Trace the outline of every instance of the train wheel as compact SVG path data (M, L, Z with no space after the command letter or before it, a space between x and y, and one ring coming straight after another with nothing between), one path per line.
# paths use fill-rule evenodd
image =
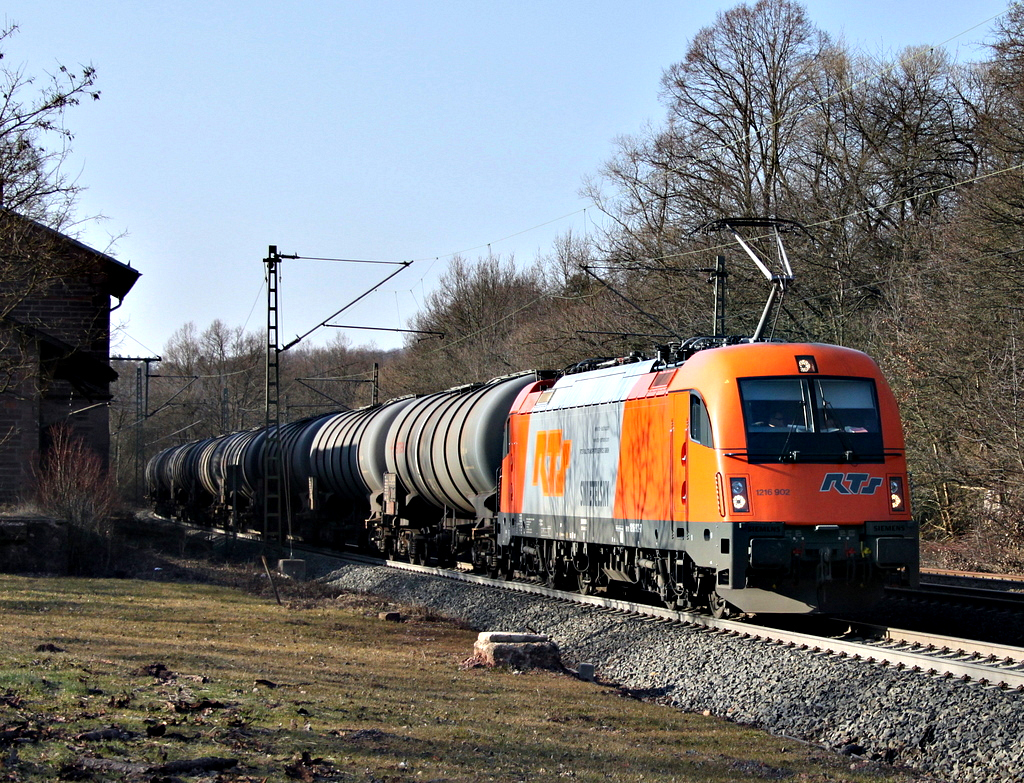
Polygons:
M577 573L577 593L584 595L593 595L595 592L595 588L593 575L587 571Z
M728 619L735 615L735 608L730 604L715 591L709 595L708 602L709 608L713 617L717 619Z
M409 559L411 563L422 565L427 565L429 555L427 541L422 538L412 540L410 548Z
M496 559L493 554L489 541L482 539L483 540L474 541L471 546L471 561L473 568L473 573L480 573L485 574L489 577L494 578L497 572L497 567L494 562Z

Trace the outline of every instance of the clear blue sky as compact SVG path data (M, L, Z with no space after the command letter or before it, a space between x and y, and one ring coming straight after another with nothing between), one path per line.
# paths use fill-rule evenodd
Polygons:
M350 325L405 327L455 251L474 259L488 250L529 262L566 231L585 232L599 217L579 195L580 184L612 154L614 138L663 120L658 94L661 71L682 58L692 35L736 3L653 0L520 0L516 2L375 0L276 3L265 0L181 0L177 3L8 0L3 13L22 30L7 44L4 64L34 74L88 62L97 67L102 99L70 110L66 123L76 134L69 170L87 188L79 214L104 214L108 221L86 225L81 239L101 251L118 234L112 253L144 274L115 317L125 328L114 350L125 355L159 355L172 332L189 320L204 328L217 317L232 326L264 329L263 259L269 245L304 256L416 262L339 320ZM815 25L870 53L893 53L908 45L945 45L962 60L973 59L1008 0L939 4L922 0L810 0L805 4ZM280 302L283 343L314 326L392 271L386 267L298 261L284 263ZM399 335L351 330L349 341L393 347L402 343ZM310 340L333 339L339 330L323 329Z

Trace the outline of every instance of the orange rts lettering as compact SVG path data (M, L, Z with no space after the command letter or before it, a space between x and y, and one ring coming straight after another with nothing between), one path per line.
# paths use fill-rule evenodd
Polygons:
M565 478L570 459L571 440L563 440L561 429L537 432L533 478L533 485L540 483L543 496L564 496Z

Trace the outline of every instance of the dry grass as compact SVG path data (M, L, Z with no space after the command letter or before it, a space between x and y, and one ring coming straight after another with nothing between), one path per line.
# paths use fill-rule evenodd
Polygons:
M191 759L220 759L224 770L211 760L203 779L222 781L332 780L343 781L577 781L898 780L869 770L851 772L850 760L708 717L688 715L626 697L618 689L547 672L522 673L460 667L471 651L475 633L408 612L402 624L378 620L381 602L365 596L313 597L287 607L264 597L221 586L132 580L69 580L0 576L0 628L5 652L0 666L0 779L23 781L82 780L172 781L186 774L164 764Z

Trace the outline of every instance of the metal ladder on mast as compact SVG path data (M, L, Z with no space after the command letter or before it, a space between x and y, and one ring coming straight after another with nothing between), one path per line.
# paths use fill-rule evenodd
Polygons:
M264 444L264 507L262 532L265 540L281 542L283 533L282 510L280 420L280 384L279 361L278 308L279 264L280 258L275 245L271 245L265 262L267 266L267 324L265 425L266 438Z

